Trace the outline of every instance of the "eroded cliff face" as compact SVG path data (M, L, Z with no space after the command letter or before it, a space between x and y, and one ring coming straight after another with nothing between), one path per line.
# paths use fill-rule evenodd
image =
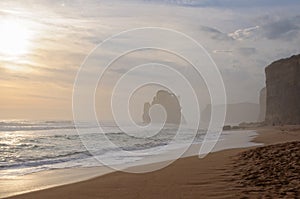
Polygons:
M260 111L259 115L258 122L262 122L265 121L266 111L266 87L264 87L260 92L259 102L260 106Z
M266 80L267 98L266 119L266 123L273 125L296 124L300 124L300 55L296 55L289 58L280 60L273 63L266 68Z

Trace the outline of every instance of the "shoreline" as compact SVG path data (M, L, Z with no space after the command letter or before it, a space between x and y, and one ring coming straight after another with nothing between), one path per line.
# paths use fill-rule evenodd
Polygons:
M100 166L96 167L86 167L58 169L48 170L42 171L20 176L10 178L6 179L4 178L0 179L0 187L5 187L5 189L0 190L0 198L10 197L33 192L61 186L80 182L93 179L117 171L104 166ZM250 141L258 134L253 130L243 130L241 131L226 131L222 132L223 136L226 135L227 139L224 140L220 139L211 153L228 149L237 148L243 148L248 147L254 145L254 143ZM150 158L143 160L140 165L132 165L128 166L125 170L129 170L133 168L141 170L146 167L147 169L160 164L169 163L170 161L167 156L162 156L155 160ZM197 156L201 145L197 144L193 144L182 156L181 158L184 158L193 156ZM15 186L16 183L18 187ZM176 153L176 150L173 151Z
M241 152L246 151L251 148L255 148L256 146L251 147L231 149L227 149L211 153L203 159L199 159L198 157L185 157L175 161L172 165L158 171L144 174L130 174L117 171L88 179L84 179L78 182L63 185L27 193L11 197L12 198L32 198L37 197L50 198L58 196L61 197L65 197L71 193L72 197L79 198L80 194L82 198L87 194L92 196L89 198L98 198L103 196L105 198L117 198L123 196L125 192L133 191L129 196L132 197L136 197L135 193L139 193L145 195L143 190L137 192L133 192L134 186L138 186L137 182L151 181L152 177L161 178L159 181L152 182L146 185L151 192L155 190L160 193L156 184L161 182L161 186L168 187L167 190L174 190L169 193L166 193L165 197L176 198L176 196L171 193L179 189L178 184L182 184L186 186L180 188L184 190L188 190L194 192L196 191L195 195L205 195L211 198L211 194L217 197L228 195L229 198L234 196L234 191L227 188L228 182L220 176L223 176L231 172L227 170L226 165L230 164L232 158ZM300 141L299 137L276 128L260 128L255 131L259 134L253 139L253 142L260 143L264 143L265 145L285 142L294 140L295 138ZM176 189L172 188L167 183L169 177L174 178ZM189 175L183 176L178 176L178 171L183 172L187 169ZM190 182L190 178L196 178L194 177L200 178L202 182ZM114 190L119 187L122 191L115 193ZM107 187L100 191L95 187ZM89 192L79 191L81 189L86 190L88 188ZM167 174L172 171L175 172L171 176ZM219 196L216 192L216 190L221 190ZM151 167L151 164L142 166L143 167ZM211 179L217 179L213 183ZM127 183L124 184L120 183L123 181ZM270 136L273 137L270 142ZM200 170L201 174L197 174ZM199 179L195 179L195 181L199 181ZM227 193L223 193L225 189ZM165 191L160 192L164 193Z

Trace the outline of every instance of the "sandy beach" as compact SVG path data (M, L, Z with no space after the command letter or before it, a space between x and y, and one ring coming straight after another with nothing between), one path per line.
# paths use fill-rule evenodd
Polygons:
M238 171L242 172L248 169L255 169L257 166L255 160L247 162L246 166L242 167L243 160L246 164L247 159L241 157L248 153L261 149L256 147L239 149L230 149L212 153L202 159L195 157L189 157L180 159L169 166L161 170L149 173L141 174L131 174L120 172L115 172L81 182L66 185L29 193L12 197L10 198L240 198L244 197L257 198L261 195L272 197L273 192L270 188L265 190L264 188L257 189L254 184L250 185L245 176L246 172L240 174ZM300 128L296 126L289 126L285 127L279 127L261 128L257 130L259 134L253 141L273 146L264 150L274 151L276 148L276 144L285 143L295 141L300 141ZM290 189L289 195L282 195L282 197L292 198L299 197L298 193ZM268 181L276 181L276 175L272 180L268 175ZM290 144L279 146L286 149ZM299 175L291 169L292 175ZM298 176L291 176L296 179ZM146 166L151 168L151 164ZM282 166L286 165L283 161ZM292 183L298 183L297 180ZM269 161L273 162L274 158Z

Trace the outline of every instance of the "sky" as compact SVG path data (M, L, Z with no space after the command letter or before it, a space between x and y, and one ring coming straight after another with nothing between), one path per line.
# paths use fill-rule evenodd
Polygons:
M75 78L78 71L86 57L96 46L110 36L129 29L144 27L158 27L172 29L182 32L193 38L203 46L214 60L220 71L225 85L228 103L234 103L247 102L258 103L259 92L265 85L264 68L275 60L288 57L300 53L300 2L296 0L194 0L130 0L126 1L116 0L109 1L93 0L35 0L12 0L0 2L0 119L72 119L72 95ZM140 52L121 64L139 63L146 62L155 57L163 63L173 64L178 68L186 64L166 55L151 53L152 57L147 54ZM104 98L99 106L100 110L109 105L109 100L105 97L107 92L111 92L112 87L109 83L99 90L99 99ZM197 89L197 81L191 72L186 74L196 89L199 96L205 96L203 81ZM141 101L150 101L156 90L149 89L148 95L142 96ZM136 75L136 78L144 78L154 75L158 76L160 72L149 72ZM120 65L113 71L118 77L126 67ZM103 113L105 119L109 120L111 116L106 109ZM107 49L99 58L108 56L112 49ZM210 102L203 97L203 105L199 108L204 108ZM140 114L142 107L136 114Z

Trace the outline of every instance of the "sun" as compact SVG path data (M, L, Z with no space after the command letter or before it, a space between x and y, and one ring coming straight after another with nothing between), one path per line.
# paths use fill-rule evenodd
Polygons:
M26 26L18 21L10 20L3 20L5 21L0 21L0 54L15 56L24 54L28 52L30 44L30 40L32 35L30 31Z

